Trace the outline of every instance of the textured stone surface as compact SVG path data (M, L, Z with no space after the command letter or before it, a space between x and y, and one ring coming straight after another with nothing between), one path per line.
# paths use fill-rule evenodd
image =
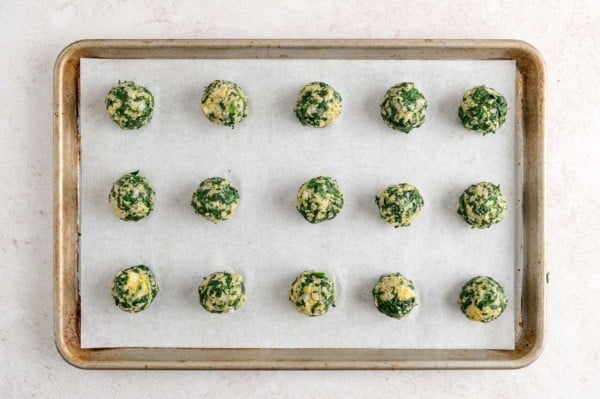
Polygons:
M354 0L321 2L258 0L253 2L153 1L128 1L90 0L85 2L57 1L23 2L5 1L0 4L0 75L0 202L0 267L3 282L0 294L0 359L5 363L0 372L0 389L3 397L87 397L126 397L138 392L141 386L148 397L192 397L201 392L211 396L288 397L393 397L400 392L416 397L589 397L597 397L600 390L600 341L593 338L600 329L600 317L571 304L594 303L600 290L598 255L600 248L600 182L597 163L600 158L600 115L595 98L600 89L600 3L594 1L496 2L467 1L442 3L429 0L404 9L392 1L369 2ZM55 58L66 44L84 38L511 38L529 41L541 51L547 63L547 116L548 216L547 268L551 275L547 291L548 327L545 350L540 359L529 367L518 371L370 372L141 372L81 371L66 364L54 349L52 325L52 71Z

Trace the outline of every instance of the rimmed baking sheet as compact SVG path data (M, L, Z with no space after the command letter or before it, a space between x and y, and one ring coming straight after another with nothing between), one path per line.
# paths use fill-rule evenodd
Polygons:
M545 239L544 95L545 75L543 59L534 47L524 42L513 40L354 40L153 40L85 40L69 44L57 58L54 79L54 322L57 349L67 362L81 368L109 369L491 369L524 367L534 361L543 350L545 317L544 275ZM311 348L128 347L82 348L82 319L79 276L81 252L81 181L83 164L79 121L81 60L86 58L101 59L163 59L298 60L302 59L319 60L512 60L516 62L516 102L515 117L516 131L523 134L522 222L523 244L519 249L523 254L523 268L517 268L514 283L515 294L522 299L515 306L515 335L514 350L476 349Z

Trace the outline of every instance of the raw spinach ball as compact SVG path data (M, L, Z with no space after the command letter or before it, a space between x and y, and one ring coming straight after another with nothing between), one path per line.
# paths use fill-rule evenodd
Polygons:
M319 316L325 314L328 310L330 306L335 306L335 291L333 281L328 277L326 273L314 270L308 270L299 274L294 281L291 286L289 294L289 299L295 306L298 312L310 316Z
M145 265L138 265L123 270L116 274L114 278L111 293L116 305L123 311L131 313L137 313L149 307L159 292L159 286L156 278L152 271Z
M468 90L464 93L462 102L459 107L458 112L459 117L462 123L465 128L479 132L485 135L489 133L495 133L502 125L506 120L508 109L508 104L506 99L495 89L484 86L478 86Z
M138 174L139 170L125 175L114 182L108 197L111 206L115 214L119 219L127 221L138 221L150 214L153 209L155 198L155 193L145 177Z
M139 128L149 123L152 118L154 103L154 98L151 92L147 88L138 85L131 81L121 82L110 90L105 100L106 110L106 114L123 129L130 130Z
M482 182L469 186L462 194L459 199L457 210L458 214L469 224L474 228L488 228L502 220L506 214L507 210L507 201L499 186L488 182Z
M380 106L380 114L386 124L390 127L405 133L409 133L412 129L420 127L423 123L425 119L425 112L428 105L427 101L421 92L417 89L413 83L407 82L403 82L392 86L386 93Z
M219 177L212 177L201 182L197 190L193 193L191 204L197 214L200 214L213 223L216 223L223 220L227 220L233 217L240 202L240 196L238 190L226 179Z
M483 276L477 276L468 281L462 288L459 298L459 306L464 315L471 320L486 323L493 321L501 315L507 306L508 301L502 286L491 277Z
M381 218L386 222L392 224L396 228L401 226L405 227L409 226L420 213L424 205L424 201L418 189L412 185L404 183L400 183L388 187L378 195L375 198Z
M205 310L212 313L227 313L232 312L242 307L247 300L243 278L239 273L217 272L204 277L198 289L200 303Z
M417 305L416 298L416 291L413 282L399 273L388 274L382 275L379 280L373 288L372 293L375 305L380 312L392 318L400 319L406 315Z
M300 214L310 223L320 223L335 218L343 208L344 202L343 195L336 180L327 176L320 176L311 179L301 185L297 193L297 203L296 207Z
M240 86L233 82L222 80L215 80L205 88L202 99L202 110L206 117L212 122L216 124L223 125L233 128L238 124L242 122L247 115L248 107L247 96Z
M304 86L298 94L296 106L294 110L298 119L302 125L320 128L333 124L337 120L341 113L342 105L342 99L339 93L326 83L322 82L313 82Z

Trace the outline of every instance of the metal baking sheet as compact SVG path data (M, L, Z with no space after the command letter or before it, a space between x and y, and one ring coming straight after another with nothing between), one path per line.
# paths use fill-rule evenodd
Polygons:
M78 65L81 58L246 58L393 59L505 59L517 61L518 74L515 83L519 105L515 109L517 132L524 131L523 153L524 157L523 205L525 242L523 249L526 260L524 270L517 270L515 289L522 299L515 325L515 350L494 351L486 349L408 349L346 348L342 349L316 348L300 351L293 348L250 348L233 350L224 348L146 348L82 349L80 339L80 313L77 307L74 315L78 342L65 341L64 329L61 337L57 332L57 343L63 354L74 363L88 367L148 367L171 368L177 365L186 368L377 368L520 367L527 356L516 356L520 350L530 354L539 351L539 346L534 345L534 349L523 349L524 339L533 337L527 331L535 331L535 337L541 337L540 328L526 329L527 322L533 319L543 323L542 306L532 315L525 306L532 296L528 289L531 252L543 255L543 247L531 248L532 237L543 239L543 226L531 232L530 223L543 214L543 205L533 213L527 212L532 200L527 189L533 183L543 192L543 168L543 164L530 162L543 156L543 145L531 146L531 131L523 128L529 125L542 129L543 86L539 87L531 103L537 107L532 109L527 103L528 81L543 83L543 66L534 50L520 42L487 42L487 48L480 42L461 42L369 41L276 41L256 42L250 47L243 46L241 42L169 41L136 42L128 41L104 42L90 41L72 45L57 62L57 110L62 109L63 113L57 113L57 154L62 151L63 157L57 157L58 169L65 160L66 138L68 130L63 126L67 100L65 86L59 82L69 72L65 58ZM63 164L63 170L57 172L57 191L66 168L75 168L74 173L79 178L78 157L73 164ZM66 192L57 192L57 224L64 219L64 207L58 206ZM90 363L67 356L75 346L79 353L89 356ZM57 326L65 327L65 308L57 306ZM77 135L70 143L79 155L80 144ZM484 358L487 362L468 361L485 354L496 358ZM66 237L67 229L63 228L56 232L58 239ZM537 110L539 126L526 118L536 114ZM80 58L64 56L76 49ZM59 270L69 264L64 257L62 264L56 265ZM176 362L176 354L185 357L185 362ZM543 291L543 285L539 285L533 297ZM419 47L420 42L421 57L414 57ZM79 253L79 242L75 242L75 253ZM437 356L446 356L444 360L435 362ZM100 353L111 358L96 358ZM76 193L81 191L77 180ZM90 56L86 51L99 52ZM62 290L57 299L66 293ZM543 138L540 133L535 139ZM541 262L537 267L543 270Z

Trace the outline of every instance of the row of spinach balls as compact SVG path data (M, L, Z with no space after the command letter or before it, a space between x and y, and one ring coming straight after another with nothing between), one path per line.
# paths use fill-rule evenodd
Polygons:
M146 265L139 265L122 270L113 278L112 295L116 305L125 312L136 313L148 308L159 293L159 284L153 272ZM475 276L463 286L458 299L459 306L464 315L469 319L486 323L494 320L502 314L508 302L502 286L489 276ZM308 316L320 316L326 313L330 308L335 306L336 295L333 281L324 271L308 270L299 274L291 284L288 297L295 307L297 311ZM217 272L204 277L198 288L199 300L202 307L207 311L213 313L229 313L241 308L247 299L243 278L239 273ZM417 305L416 290L411 280L398 273L389 273L381 276L372 289L373 302L376 308L387 316L398 319L403 318Z
M507 213L507 201L499 186L488 182L479 182L468 187L459 198L456 212L473 228L488 228L502 220ZM298 190L296 208L306 221L314 224L332 220L340 213L344 205L344 198L337 181L329 176L317 176L303 183ZM117 218L127 221L138 221L151 214L155 203L155 192L146 178L136 171L124 175L114 182L108 197L110 204ZM191 205L195 212L213 223L230 219L234 216L240 202L240 194L230 181L221 177L213 177L202 181L192 196ZM405 183L399 183L386 188L374 198L383 220L397 228L410 226L420 213L424 205L423 197L415 186Z
M505 98L495 89L481 85L465 91L457 113L465 128L485 134L496 132L506 120L508 109L508 104ZM105 101L107 115L124 130L138 129L149 123L152 118L154 106L154 97L148 89L131 81L124 81L111 89ZM393 86L386 92L380 105L380 114L386 124L393 129L407 133L423 124L428 103L423 94L411 82L402 82ZM246 118L248 110L248 98L243 89L236 83L224 80L215 80L204 89L201 108L205 116L213 123L234 128ZM342 96L333 88L325 82L312 82L301 88L294 111L301 124L317 128L322 128L332 124L340 117L342 108Z

